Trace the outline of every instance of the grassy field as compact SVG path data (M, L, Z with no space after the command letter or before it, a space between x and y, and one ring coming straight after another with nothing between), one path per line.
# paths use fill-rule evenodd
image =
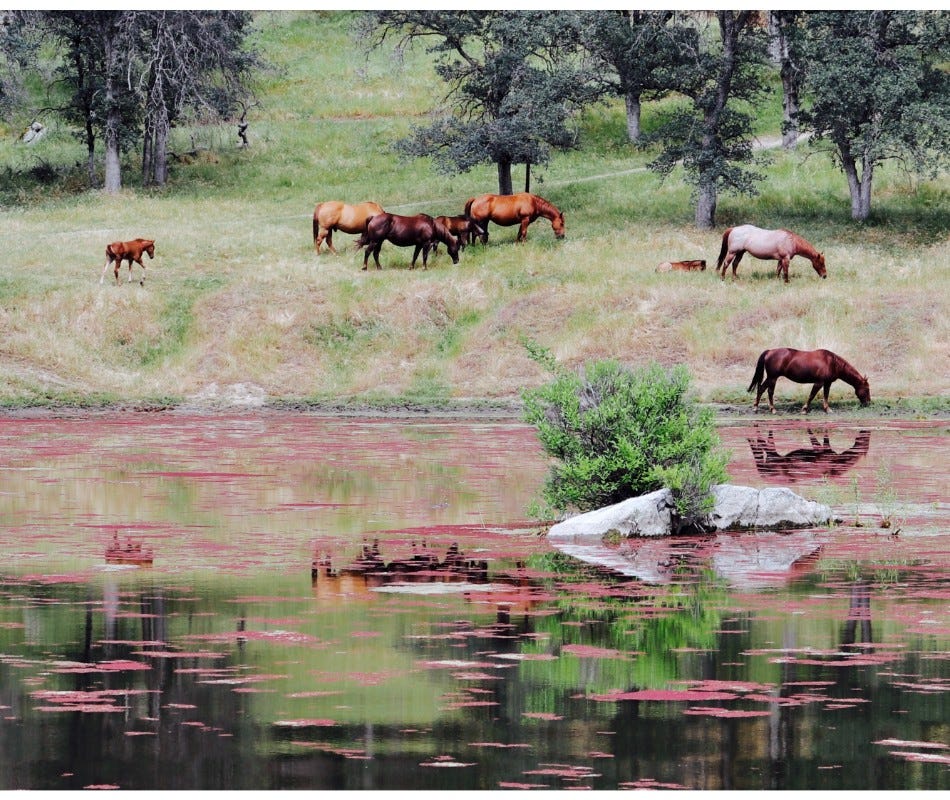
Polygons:
M492 166L447 178L425 161L400 161L390 147L437 103L443 91L423 52L364 51L351 39L348 15L325 12L271 12L258 16L258 41L278 69L266 77L250 119L250 148L239 150L234 125L176 130L171 184L162 190L141 190L133 153L124 172L126 188L117 198L82 189L82 147L60 123L34 147L18 143L21 119L0 128L0 332L0 405L234 402L420 404L512 402L523 389L548 379L521 344L529 336L571 367L606 356L632 365L685 363L702 402L751 405L746 391L759 351L774 346L833 349L868 375L876 407L946 412L949 406L950 178L919 183L892 167L876 173L873 221L860 225L850 221L846 182L827 157L803 147L791 152L769 150L759 197L721 197L715 232L694 229L690 190L677 175L663 183L644 167L651 156L627 145L620 103L591 110L579 121L579 147L534 170L531 189L566 211L567 237L557 242L543 219L532 225L526 245L515 245L515 229L492 228L489 244L466 249L455 267L443 252L425 271L408 269L412 250L383 245L383 271L364 271L352 236L335 234L340 255L314 254L310 218L318 201L374 199L394 213L457 214L472 195L498 189ZM793 259L789 286L775 278L774 263L744 258L737 282L719 280L712 271L724 227L742 222L795 229L825 253L829 278L822 282L805 259ZM98 284L107 242L138 237L157 240L145 284ZM691 274L655 272L662 260L705 258L711 269ZM762 142L778 135L778 96L762 116ZM806 389L781 382L776 396L782 408L803 401ZM849 386L836 383L831 400L839 410L857 406Z

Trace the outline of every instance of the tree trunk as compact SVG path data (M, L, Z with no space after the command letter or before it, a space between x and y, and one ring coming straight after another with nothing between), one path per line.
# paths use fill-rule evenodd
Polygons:
M695 214L695 224L697 228L707 230L714 227L717 202L717 191L714 184L704 184L699 187L698 192Z
M153 162L155 146L154 141L154 124L150 114L146 113L143 134L142 169L142 180L143 186L148 186L151 182L151 176L153 168Z
M863 166L862 176L858 174L856 162L852 156L842 153L842 166L847 178L851 202L851 218L856 221L864 221L870 216L871 200L871 190L873 174L873 164L865 159Z
M527 161L525 172L525 186L524 191L529 194L530 191L530 185L531 163Z
M153 181L156 185L163 186L167 183L168 175L168 163L167 158L170 127L167 108L163 105L159 110L155 124L155 131L152 158L153 158Z
M121 174L119 132L121 123L120 114L116 103L114 87L115 59L115 49L111 31L103 31L105 42L105 97L106 117L104 131L105 162L104 191L110 194L118 193L121 188Z
M639 142L641 132L641 102L639 93L628 91L625 96L626 114L626 123L628 139L631 143Z
M509 195L513 194L513 188L511 166L510 160L504 159L497 162L498 183L499 187L499 194L504 195Z
M783 124L782 147L787 150L795 147L799 136L799 118L800 106L798 72L793 61L788 39L785 32L786 20L781 12L770 12L769 20L770 47L779 66L783 90Z
M86 124L87 165L88 179L90 188L95 188L96 184L95 153L95 135L91 119L88 115L87 117Z

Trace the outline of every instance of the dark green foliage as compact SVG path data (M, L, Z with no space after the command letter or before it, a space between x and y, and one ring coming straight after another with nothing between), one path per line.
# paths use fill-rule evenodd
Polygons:
M495 164L498 168L500 193L511 193L511 167L515 164L546 164L553 148L566 148L575 145L575 135L569 124L574 113L598 94L577 55L577 33L572 15L549 11L491 11L379 11L369 13L363 20L363 34L380 45L389 36L398 36L401 46L424 40L435 57L435 70L447 86L446 99L451 111L439 109L433 122L416 128L411 136L398 143L397 150L409 156L432 156L437 167L446 173L466 172L478 164Z
M711 505L710 488L726 479L727 453L715 451L718 443L711 410L698 408L687 398L691 377L683 365L667 370L656 364L633 371L611 360L590 363L582 373L573 373L554 365L555 378L550 383L523 393L525 420L536 426L545 452L556 460L542 493L550 509L587 511L666 487L673 491L683 528L694 524ZM528 349L535 360L551 368L552 356L536 346Z
M718 194L723 190L751 194L762 176L747 169L745 165L753 160L752 129L754 118L745 105L759 102L767 86L764 68L765 39L751 12L718 11L716 15L718 36L713 36L704 31L697 31L690 59L683 61L673 75L671 87L689 99L689 104L674 108L665 118L651 138L661 144L663 150L650 166L661 175L669 175L677 164L683 164L686 180L695 187L697 196L696 223L701 228L713 228Z
M899 159L919 174L932 175L947 165L950 148L950 77L944 64L950 56L950 20L944 12L879 11L813 12L803 16L803 47L806 57L805 87L810 100L802 114L803 124L813 132L816 140L831 143L833 156L848 178L854 219L863 220L870 215L873 173L876 166L888 159Z

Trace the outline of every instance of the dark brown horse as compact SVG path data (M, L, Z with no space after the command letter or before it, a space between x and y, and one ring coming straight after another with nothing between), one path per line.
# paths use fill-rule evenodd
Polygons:
M758 359L754 375L748 391L757 391L754 408L757 412L761 395L767 390L770 412L775 413L773 395L777 379L783 376L796 383L813 383L809 397L802 409L803 413L808 413L810 404L823 386L823 407L825 412L829 412L828 397L831 384L840 378L852 386L862 406L867 406L871 400L868 380L843 358L828 350L803 351L789 348L777 348L763 351Z
M809 428L808 435L811 447L794 449L785 454L779 453L772 430L768 430L767 436L763 438L760 432L756 430L756 438L748 438L756 468L763 477L778 479L782 482L839 477L848 471L869 452L871 432L867 429L859 431L852 447L837 453L831 446L830 435L827 430L823 432L823 441Z
M313 216L313 236L316 253L320 253L320 247L324 240L332 253L337 253L332 243L332 235L334 230L339 230L345 233L356 234L361 234L365 231L368 221L376 214L383 212L383 208L377 203L369 201L352 205L337 201L327 201L316 205Z
M427 214L408 216L397 215L384 212L376 215L371 219L357 243L357 248L366 247L363 270L367 270L369 255L373 255L377 269L381 269L379 258L379 253L383 242L387 240L400 247L415 246L411 267L414 269L420 250L423 254L423 268L427 269L427 259L429 251L439 242L445 243L454 265L458 263L459 242L446 227Z
M465 206L465 215L483 229L481 240L484 245L488 239L488 222L503 226L520 225L517 241L522 242L526 240L528 225L540 216L550 220L556 238L563 238L565 234L565 225L564 214L548 201L538 196L526 192L510 195L499 195L487 194L468 200Z
M767 230L750 225L741 225L729 228L723 234L721 248L717 263L717 272L721 271L721 277L724 281L727 269L731 265L734 280L738 264L745 252L757 258L766 260L777 259L777 274L784 277L784 282L789 283L788 273L789 261L798 254L809 259L818 275L824 279L827 275L824 256L806 240L799 235L785 229Z
M110 264L114 264L115 283L119 284L119 272L124 260L128 260L129 272L129 282L132 283L133 261L139 264L142 268L142 277L139 284L144 285L145 275L145 266L142 260L143 253L147 253L150 259L154 259L155 241L140 238L126 242L114 242L108 245L105 250L106 260L100 279L100 284L104 282L104 277Z

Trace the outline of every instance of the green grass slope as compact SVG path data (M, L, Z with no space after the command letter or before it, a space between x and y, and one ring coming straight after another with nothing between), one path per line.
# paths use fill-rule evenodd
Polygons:
M859 226L850 220L846 183L827 157L802 146L793 152L770 150L759 197L720 199L716 232L695 229L689 188L676 176L663 183L644 167L651 156L626 144L621 104L590 109L578 123L578 148L533 171L531 188L566 211L567 237L557 242L544 219L532 224L526 245L515 244L516 229L492 227L489 245L469 247L454 267L443 251L425 271L408 269L412 251L383 244L382 271L364 270L352 236L336 233L339 256L313 251L311 215L318 201L374 199L394 213L460 214L466 198L498 187L492 166L447 178L425 160L400 161L390 146L441 101L443 90L424 52L365 51L352 39L349 13L262 12L256 23L258 42L278 69L266 76L249 119L250 148L238 149L235 126L203 126L175 131L171 184L160 191L140 188L134 153L124 169L125 190L116 198L82 188L82 147L61 123L33 147L18 142L19 120L0 129L0 402L6 406L122 402L448 403L517 401L520 390L548 379L521 345L529 336L572 367L606 356L628 364L687 364L702 402L751 404L746 391L759 351L774 346L833 349L869 376L875 402L947 409L950 225L946 176L921 184L890 168L876 175L873 222ZM720 281L712 272L724 227L743 222L797 230L826 254L829 278L822 282L805 259L793 259L789 286L775 279L774 263L744 258L737 281ZM138 237L157 240L145 283L98 283L107 242ZM656 273L661 261L705 257L711 268L701 273ZM778 134L778 97L762 114L762 142ZM838 409L856 405L850 387L836 383L831 396ZM782 382L777 399L802 402L805 389Z

